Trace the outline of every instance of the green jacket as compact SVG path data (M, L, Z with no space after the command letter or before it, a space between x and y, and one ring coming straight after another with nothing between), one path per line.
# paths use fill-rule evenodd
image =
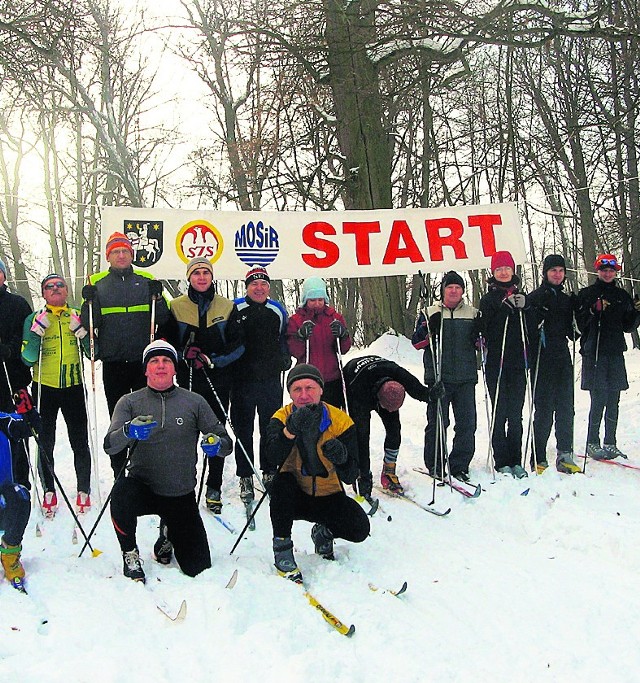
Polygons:
M33 380L46 386L57 388L64 388L82 384L82 373L80 365L81 361L78 340L69 327L72 312L79 313L76 309L64 307L57 316L47 305L47 312L50 323L42 337L30 330L34 319L41 311L34 312L25 319L23 330L22 360L27 365L33 368ZM80 342L84 352L88 355L89 340L88 335Z

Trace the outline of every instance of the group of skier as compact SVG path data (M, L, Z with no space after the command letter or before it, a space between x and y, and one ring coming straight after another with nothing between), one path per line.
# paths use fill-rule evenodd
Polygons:
M215 515L221 515L224 462L235 444L236 473L249 524L255 511L254 475L269 498L275 566L282 576L301 582L291 536L294 519L314 522L311 534L317 554L332 560L334 537L360 543L369 534L369 519L362 506L344 492L348 484L373 505L370 441L370 414L377 412L385 429L380 487L397 496L404 492L395 470L401 443L400 409L407 394L427 405L424 462L432 476L467 481L475 447L478 353L492 408L487 405L493 461L496 471L519 478L527 475L522 452L524 395L531 393L533 437L529 465L540 473L547 467L547 443L555 418L558 471L578 472L573 456L573 356L568 345L581 335L582 387L592 392L587 454L595 458L624 457L615 444L619 393L628 387L624 363L625 335L640 324L640 303L614 282L620 267L614 255L602 254L596 261L597 282L572 296L563 291L567 269L563 257L553 254L544 259L542 285L528 296L522 293L511 254L498 251L492 258L489 288L476 309L464 301L465 280L452 270L443 277L439 300L420 311L412 341L415 347L424 350L424 383L394 362L371 354L341 363L352 342L344 317L331 306L325 281L315 276L304 280L299 308L289 317L283 304L270 297L270 279L265 267L251 267L245 278L245 295L232 301L217 292L212 263L202 256L186 265L187 293L167 302L160 282L133 267L134 248L125 234L113 233L105 246L109 270L90 276L80 312L67 305L67 281L55 272L41 281L45 307L34 314L24 300L6 290L4 264L0 263L0 357L6 369L0 376L0 426L11 447L13 468L0 475L0 514L8 518L0 550L6 576L19 588L25 575L19 556L30 490L27 437L37 436L43 513L53 517L58 505L54 467L55 425L60 410L67 424L77 478L76 514L91 509L91 460L82 354L102 362L103 385L111 423L103 440L114 474L110 512L123 557L123 574L133 580L146 580L135 535L139 515L158 514L160 530L153 557L163 565L175 558L186 575L194 576L212 565L206 533L198 508L200 493L196 477L198 441L206 457L205 506ZM446 451L450 408L455 420L452 451ZM33 367L33 393L37 410L29 404L26 388L32 380L27 366ZM259 417L258 461L254 457L254 420ZM599 430L604 411L606 432L601 446ZM283 406L284 374L290 401ZM11 397L20 396L18 412Z

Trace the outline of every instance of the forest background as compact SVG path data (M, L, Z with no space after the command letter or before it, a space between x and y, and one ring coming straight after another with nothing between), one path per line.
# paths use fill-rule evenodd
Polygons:
M521 273L526 288L537 286L543 255L561 252L571 266L568 290L585 284L596 253L610 250L623 259L629 292L640 275L640 193L638 170L638 109L640 102L640 8L635 0L537 1L325 0L163 0L135 5L124 0L0 0L0 257L6 262L11 288L39 306L39 279L48 271L63 273L73 285L71 299L76 302L87 274L100 268L100 210L101 206L172 207L229 210L323 210L427 207L512 201L518 204L530 260ZM360 343L367 344L389 329L410 335L422 293L417 276L332 280L330 294ZM272 297L296 303L300 281L274 282ZM468 272L470 300L477 301L485 289L486 272ZM240 282L218 283L227 296L244 293ZM178 281L166 283L172 293L178 292Z

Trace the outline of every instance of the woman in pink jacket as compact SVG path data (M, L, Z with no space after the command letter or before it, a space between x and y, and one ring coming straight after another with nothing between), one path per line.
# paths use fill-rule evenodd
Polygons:
M289 319L287 329L287 341L292 356L300 363L310 363L319 369L324 379L323 401L340 408L345 407L340 366L338 360L338 343L341 355L345 353L351 348L352 342L343 316L329 305L326 284L322 278L312 277L306 279L303 284L301 305Z

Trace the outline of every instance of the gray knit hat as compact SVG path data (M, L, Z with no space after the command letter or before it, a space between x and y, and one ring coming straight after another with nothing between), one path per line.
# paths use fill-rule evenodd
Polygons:
M213 267L211 263L207 258L203 257L196 257L191 259L187 265L186 274L186 279L189 280L191 275L196 269L201 268L205 268L209 270L213 277Z
M302 379L311 379L317 382L321 388L324 388L324 380L319 370L315 366L308 364L299 364L290 370L287 379L287 390L290 390L291 385L296 381Z

